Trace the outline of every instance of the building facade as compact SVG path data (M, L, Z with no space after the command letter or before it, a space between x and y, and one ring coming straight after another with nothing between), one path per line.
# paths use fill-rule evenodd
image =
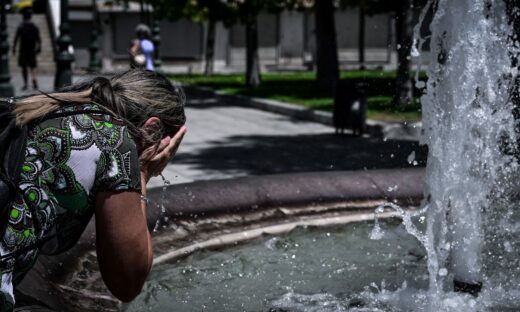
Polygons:
M285 11L278 14L263 13L258 17L260 62L264 70L295 70L312 68L315 58L314 17L312 12L292 11ZM395 68L397 59L393 18L392 14L382 14L365 17L364 47L365 63L360 65L359 44L360 15L357 7L342 11L337 11L335 15L339 61L342 68L357 68L363 65L368 68L377 68L390 69ZM103 60L103 71L108 72L127 68L129 63L129 55L128 51L136 26L144 20L138 3L130 3L127 7L107 1L97 1L100 52ZM160 49L163 62L163 70L170 72L201 72L204 67L205 46L207 25L203 23L196 23L188 20L160 21L161 44ZM245 66L245 26L238 24L226 29L221 23L217 24L215 54L215 72L228 72L243 71ZM88 64L88 49L91 42L91 32L93 20L92 5L91 0L70 0L71 9L69 14L71 26L71 36L73 41L76 59L75 68L85 68Z

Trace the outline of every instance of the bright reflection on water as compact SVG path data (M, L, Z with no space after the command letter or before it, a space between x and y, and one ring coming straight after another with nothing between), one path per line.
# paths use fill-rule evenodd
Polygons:
M267 311L271 308L280 308L275 311L346 311L364 305L364 300L381 292L385 293L400 288L406 280L408 287L426 289L428 283L424 252L419 243L395 220L389 224L384 221L381 225L385 235L381 240L370 240L368 236L374 223L360 223L328 228L301 228L282 236L268 236L243 245L234 246L218 251L200 251L186 259L154 269L142 294L127 307L127 311L229 311Z

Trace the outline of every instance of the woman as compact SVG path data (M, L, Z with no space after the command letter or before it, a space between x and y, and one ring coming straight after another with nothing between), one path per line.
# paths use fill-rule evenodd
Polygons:
M150 28L146 25L140 23L136 28L136 34L137 38L132 41L130 50L131 58L131 68L143 68L147 70L154 71L153 57L155 49L153 42L150 40L151 34Z
M76 243L91 217L95 213L97 257L102 276L109 290L122 301L130 301L139 293L152 264L152 247L146 221L146 203L142 199L146 194L146 184L152 176L159 175L176 151L186 131L183 93L161 75L145 70L131 70L108 79L100 77L53 94L32 96L17 101L14 111L17 124L28 125L29 132L19 191L9 212L5 232L0 243L0 255L13 255L0 263L1 284L0 295L0 311L12 311L14 303L13 288L33 265L39 253L54 254L64 251Z

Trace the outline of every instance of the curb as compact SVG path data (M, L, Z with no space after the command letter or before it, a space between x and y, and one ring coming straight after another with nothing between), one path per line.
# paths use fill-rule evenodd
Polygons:
M302 106L276 100L267 99L244 96L244 95L227 94L221 91L206 87L190 85L181 85L185 92L190 97L211 97L216 98L218 102L225 103L230 105L253 108L278 114L301 120L316 122L333 127L333 117L331 112L310 109ZM387 139L415 140L419 140L422 127L422 122L385 122L372 120L368 119L366 123L368 134L374 137L379 137Z
M424 168L408 168L404 169L384 169L360 171L311 172L252 176L229 179L202 181L182 184L170 185L164 190L160 188L150 189L148 196L152 202L157 203L166 202L166 212L169 217L181 216L188 217L194 217L205 215L248 212L258 210L284 207L290 209L294 207L331 204L338 204L355 201L383 199L391 202L396 201L410 204L417 203L423 197L424 175ZM151 227L160 214L158 209L148 210L148 222Z

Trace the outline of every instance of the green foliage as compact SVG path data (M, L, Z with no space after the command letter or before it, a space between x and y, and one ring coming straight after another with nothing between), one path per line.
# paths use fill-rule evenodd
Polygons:
M225 0L239 21L244 24L248 23L251 19L256 17L259 13L265 11L271 13L278 13L287 8L292 8L298 0Z
M401 4L400 4L402 0L394 0L390 1L386 0L350 0L349 2L353 5L362 7L367 15L372 15L386 13L393 13L397 12L400 8ZM412 4L414 8L418 10L422 8L426 4L427 0L412 0Z
M247 23L250 18L255 16L264 11L272 13L278 13L285 9L294 10L312 9L316 0L143 0L144 3L152 5L159 14L159 17L174 20L185 18L198 22L210 19L223 22L226 26L230 26L237 22ZM339 8L343 9L347 7L357 7L362 6L368 15L395 12L398 8L400 0L340 0L335 2ZM422 8L428 0L413 0L413 4L415 8ZM128 3L130 0L118 0L117 3Z
M287 8L288 9L297 8L303 0L142 0L152 6L161 14L158 16L171 20L177 20L182 18L186 18L198 22L206 20L210 20L223 22L228 27L238 22L245 23L259 14L260 12L265 11L272 13L277 13ZM122 0L120 1L128 2L128 0Z
M199 75L175 75L170 77L186 84L210 87L231 94L239 94L254 97L272 99L304 106L308 108L329 111L333 109L333 98L318 89L315 83L315 72L299 72L297 73L263 73L262 78L262 85L256 88L246 88L245 83L245 78L242 74L222 75L217 75L210 77ZM396 108L392 103L396 71L385 71L367 70L365 71L356 71L340 72L341 80L362 81L368 84L367 92L369 106L368 117L380 120L420 120L420 103L417 98L413 104L402 108ZM421 79L426 79L425 73L421 73ZM416 89L416 95L421 93Z

